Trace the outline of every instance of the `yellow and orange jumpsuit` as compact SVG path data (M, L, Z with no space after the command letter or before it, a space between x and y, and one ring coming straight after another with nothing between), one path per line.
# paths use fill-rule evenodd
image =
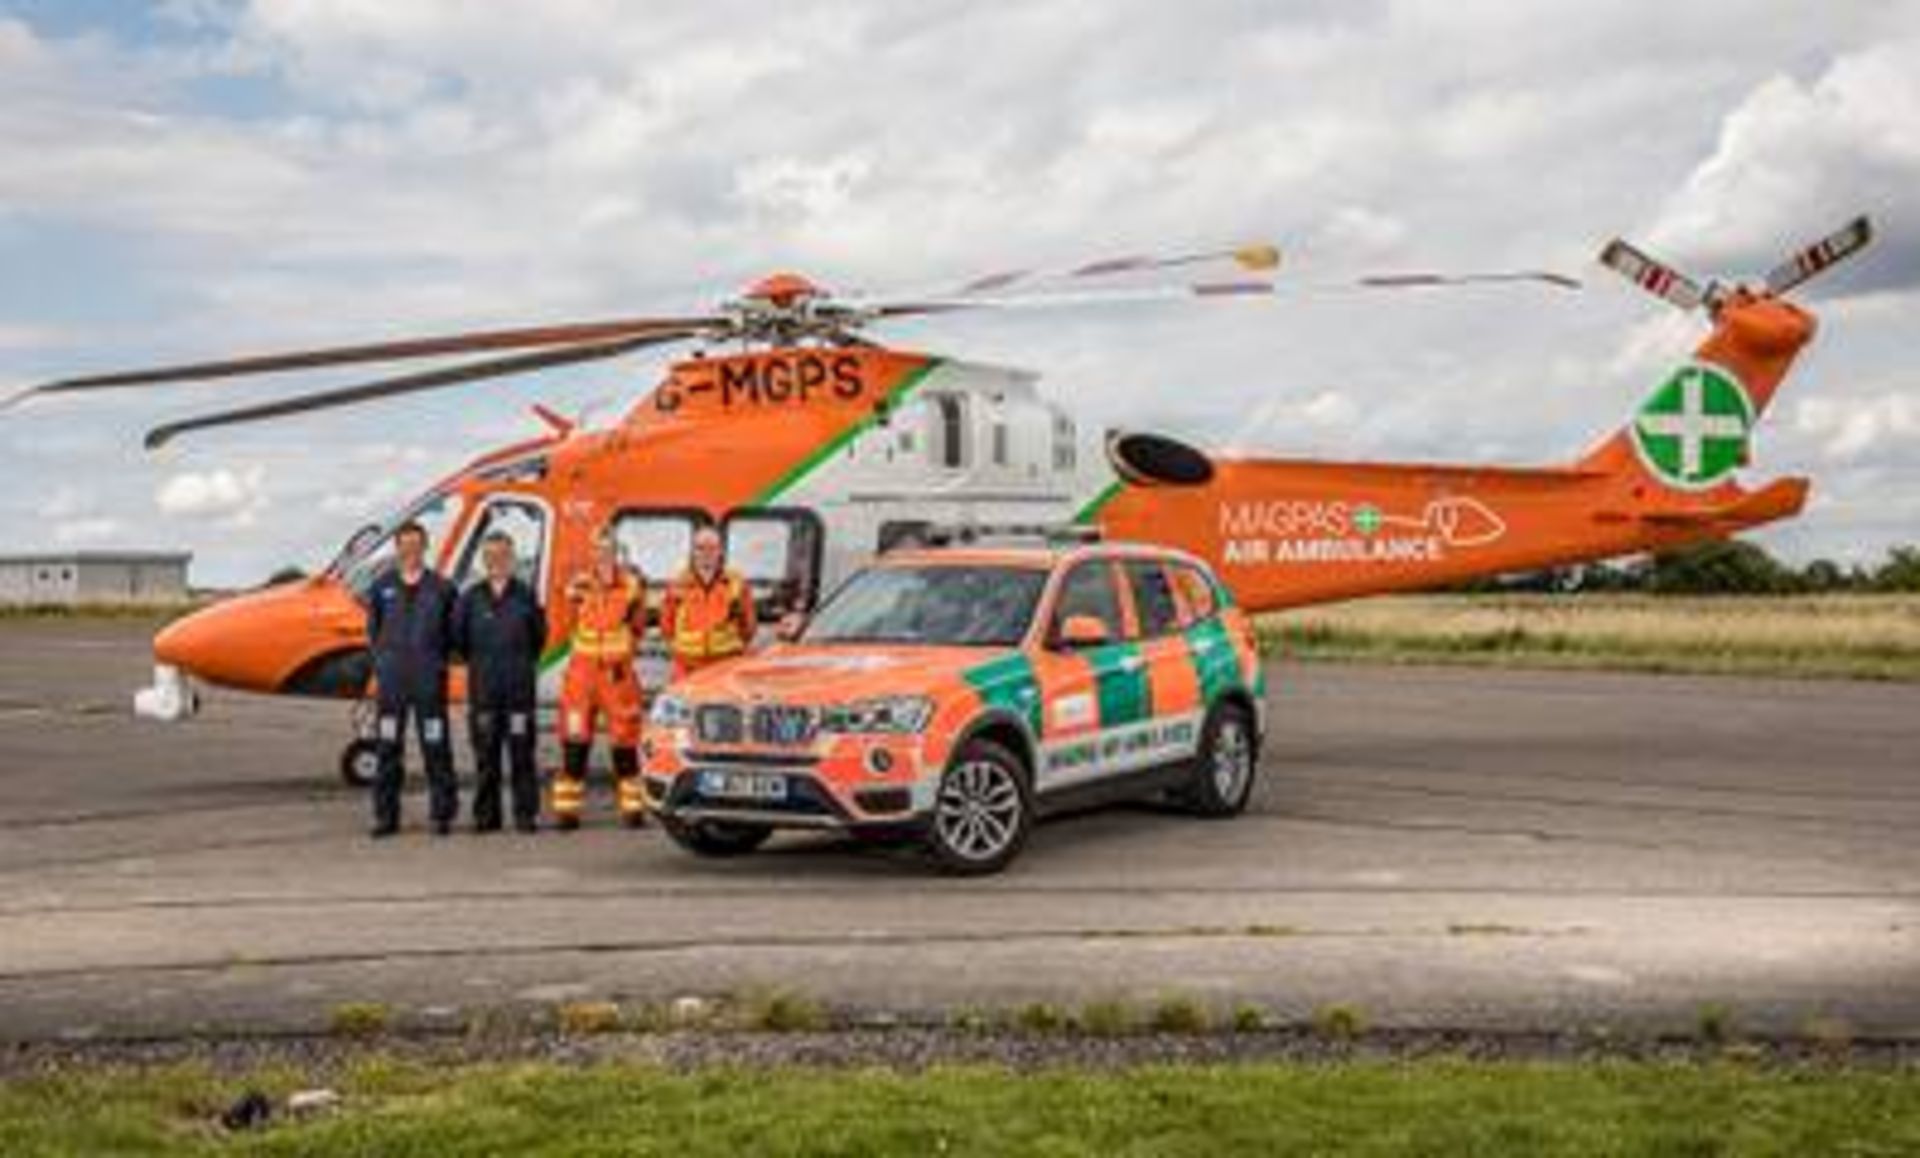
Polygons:
M672 675L675 679L710 664L741 655L751 643L758 625L751 589L742 576L727 568L706 581L690 568L682 572L666 589L660 624L672 657Z
M558 723L564 764L554 779L551 806L559 828L578 828L583 809L588 762L598 720L603 718L609 741L619 812L626 825L638 828L644 821L646 804L640 781L638 750L641 729L642 697L634 665L636 646L646 624L645 583L639 574L622 566L610 582L595 569L574 578L567 591L575 613L570 656L562 685Z

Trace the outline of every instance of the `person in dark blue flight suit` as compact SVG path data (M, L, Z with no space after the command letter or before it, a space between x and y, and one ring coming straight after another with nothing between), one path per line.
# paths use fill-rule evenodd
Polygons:
M540 790L535 769L537 667L546 636L546 620L533 589L515 575L515 550L512 538L500 531L485 536L481 548L485 577L460 594L453 615L453 647L467 662L468 722L476 769L472 813L475 832L496 832L502 828L502 748L508 759L514 828L526 834L536 830Z
M368 592L368 632L377 683L377 737L380 761L373 792L373 838L387 837L398 831L403 780L404 734L410 718L418 729L429 792L431 826L435 835L447 835L458 810L457 787L453 765L447 707L447 669L455 594L448 583L424 563L429 536L420 524L408 521L395 532L396 565L378 577Z

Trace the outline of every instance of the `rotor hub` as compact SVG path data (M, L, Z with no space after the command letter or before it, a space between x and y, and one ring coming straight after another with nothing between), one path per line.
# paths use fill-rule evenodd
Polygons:
M743 295L744 299L764 301L781 308L791 308L803 301L823 298L829 295L819 285L800 274L782 271L774 273L760 279L747 288Z

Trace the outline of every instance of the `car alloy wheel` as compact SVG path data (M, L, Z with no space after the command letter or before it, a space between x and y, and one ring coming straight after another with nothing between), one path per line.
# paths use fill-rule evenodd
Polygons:
M1017 781L1011 771L990 760L972 760L955 767L940 788L935 821L946 844L965 859L984 862L994 859L1010 846L1018 832L1020 814L1024 806Z
M1222 718L1215 736L1211 758L1211 771L1217 796L1222 802L1239 802L1246 792L1251 778L1253 762L1253 746L1247 726L1238 714L1231 714Z
M1187 784L1175 797L1200 817L1223 818L1240 814L1248 804L1258 770L1259 740L1252 714L1235 703L1217 703L1203 725L1202 740Z

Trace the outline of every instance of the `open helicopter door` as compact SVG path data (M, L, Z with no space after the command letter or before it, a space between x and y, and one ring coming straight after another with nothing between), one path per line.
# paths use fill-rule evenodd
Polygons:
M750 586L764 637L785 614L810 612L819 599L825 543L825 526L817 512L801 507L772 507L735 510L722 521L727 563L744 577Z
M658 617L665 584L686 567L695 530L712 521L703 509L691 506L623 507L610 522L622 562L641 571L649 588L648 602L651 614ZM642 639L635 666L643 689L650 695L669 682L671 663L658 631L648 631Z
M488 496L468 524L464 538L455 551L449 554L446 576L456 589L462 590L485 578L481 550L484 540L493 534L504 534L515 548L516 575L534 591L538 599L545 600L552 519L547 500L531 495L506 492Z

